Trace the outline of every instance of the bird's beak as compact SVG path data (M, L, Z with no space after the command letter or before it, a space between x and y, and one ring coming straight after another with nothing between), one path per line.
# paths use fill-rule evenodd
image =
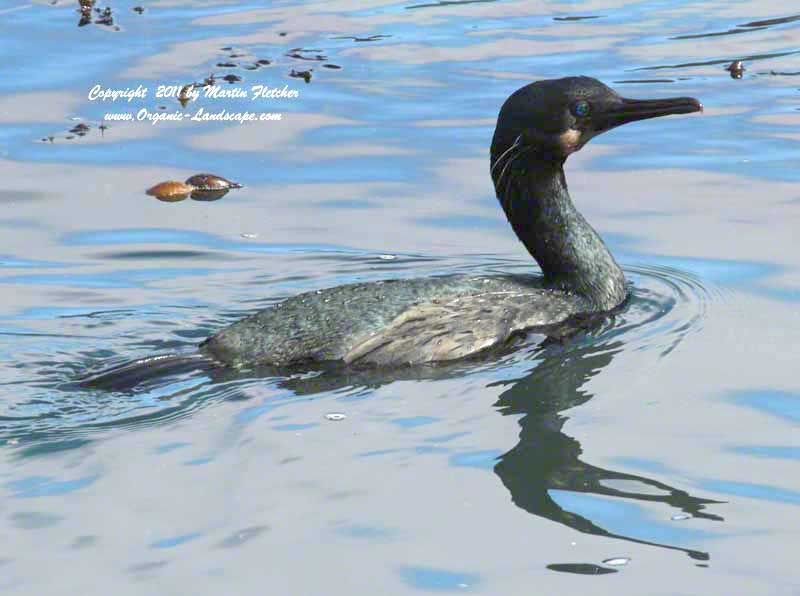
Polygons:
M672 98L645 100L622 98L605 108L601 114L597 114L596 119L601 130L607 130L630 122L669 115L692 113L704 110L703 106L697 99L689 97Z

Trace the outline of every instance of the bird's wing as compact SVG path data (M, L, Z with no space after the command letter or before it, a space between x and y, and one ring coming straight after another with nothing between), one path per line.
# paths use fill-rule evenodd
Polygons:
M514 333L525 329L559 323L572 314L556 294L542 290L521 292L486 292L440 300L413 304L382 329L356 341L344 356L344 362L383 365L413 364L459 359L504 342Z

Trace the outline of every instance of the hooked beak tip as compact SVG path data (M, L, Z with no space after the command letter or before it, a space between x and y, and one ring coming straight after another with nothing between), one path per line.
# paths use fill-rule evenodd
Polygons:
M688 113L700 112L700 113L704 112L704 106L700 101L695 98L691 97L684 98L684 99L689 107Z

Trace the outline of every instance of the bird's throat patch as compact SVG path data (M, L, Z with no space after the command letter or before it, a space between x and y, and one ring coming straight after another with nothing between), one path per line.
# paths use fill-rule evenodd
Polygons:
M580 147L581 131L574 129L569 129L559 135L558 140L560 146L565 153L570 153L575 151Z

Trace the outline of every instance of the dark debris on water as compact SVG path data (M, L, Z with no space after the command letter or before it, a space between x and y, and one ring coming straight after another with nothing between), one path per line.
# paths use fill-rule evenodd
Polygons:
M580 575L602 575L616 573L618 570L589 563L564 563L562 564L552 564L545 566L550 570L564 573L568 573Z
M308 61L323 61L327 59L327 56L320 54L321 50L313 49L293 48L286 53L285 56L296 59ZM305 55L310 53L315 53L312 55Z
M576 15L574 16L554 17L553 20L558 21L565 21L569 22L573 21L588 20L602 18L600 15L592 16L594 15L580 16Z
M392 37L391 35L385 34L377 34L364 37L350 36L336 36L331 39L347 39L351 40L355 42L369 42L378 41L384 38Z
M41 142L54 144L57 139L71 140L87 136L91 131L92 127L88 124L83 122L79 122L73 126L62 136L57 136L52 134L41 138ZM109 128L109 127L101 122L96 128L98 129L103 136L104 131Z
M95 0L78 0L80 17L77 27L83 27L92 23L104 26L111 28L115 31L120 31L119 27L115 25L113 12L111 7L100 8L95 6ZM142 7L136 7L132 10L143 9Z
M307 84L310 83L312 76L312 69L299 71L292 69L288 76L295 78L302 78Z
M85 136L90 129L88 125L84 123L79 123L69 130L70 133L76 134L80 136Z
M731 63L725 68L730 74L731 78L736 79L741 79L745 70L744 63L740 60L736 60Z

